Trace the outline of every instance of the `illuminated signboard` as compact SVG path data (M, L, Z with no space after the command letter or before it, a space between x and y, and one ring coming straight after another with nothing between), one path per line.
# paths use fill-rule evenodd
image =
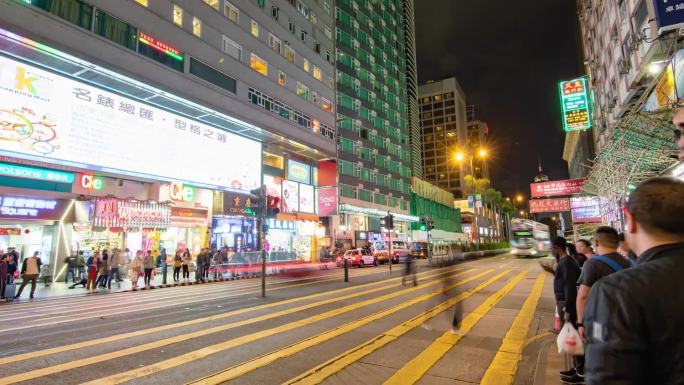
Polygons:
M579 78L569 81L560 82L559 87L563 120L563 127L566 132L586 130L592 127L591 120L590 102L588 94L587 83L586 78Z
M561 199L533 199L529 201L530 209L530 213L549 213L570 211L570 201L566 198Z
M564 180L544 182L533 183L530 185L532 198L537 198L555 196L559 196L577 194L581 193L585 180L583 179L573 179L571 180Z
M194 186L218 189L251 190L261 185L261 143L159 108L62 76L0 56L0 155L88 169L97 172L106 172L164 181L182 181ZM75 180L72 174L66 174L64 183ZM53 171L53 175L64 175Z
M570 203L573 223L601 223L602 221L600 199L597 197L580 197L576 198L571 198Z
M654 0L654 5L658 29L658 33L660 34L667 31L680 28L684 25L684 0Z
M311 184L311 166L307 165L303 163L292 160L288 160L288 180L289 180L306 184Z
M8 218L43 219L52 219L56 212L61 212L63 207L62 201L53 199L29 198L25 197L5 196L0 196L0 217Z
M74 182L74 174L66 172L16 165L4 163L0 163L0 176L14 177L17 178L37 180L51 182L69 184ZM4 129L0 130L0 144L4 138L4 140L11 140L4 137L12 134L9 132L17 130L16 124L13 129L9 130ZM0 117L4 112L0 110ZM0 118L0 123L2 122Z
M281 202L282 208L282 213L290 213L299 211L299 184L288 180L284 180L282 186L283 184L283 198Z
M168 45L141 31L139 31L139 41L144 44L148 45L178 60L183 60L183 55L181 51Z
M299 211L306 213L314 213L315 209L315 199L314 188L312 185L304 184L299 184Z
M103 178L91 175L84 174L79 177L81 188L88 190L101 190L105 187L105 182Z

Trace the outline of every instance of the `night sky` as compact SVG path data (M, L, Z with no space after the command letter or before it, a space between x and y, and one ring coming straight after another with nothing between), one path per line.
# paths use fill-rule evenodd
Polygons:
M581 64L578 51L575 0L415 0L416 25L419 84L432 80L455 76L466 93L466 103L476 105L476 118L487 122L490 128L490 167L493 186L509 196L519 192L529 196L529 184L537 173L539 159L545 172L551 180L567 178L567 164L562 158L564 138L560 117L557 82L581 75Z

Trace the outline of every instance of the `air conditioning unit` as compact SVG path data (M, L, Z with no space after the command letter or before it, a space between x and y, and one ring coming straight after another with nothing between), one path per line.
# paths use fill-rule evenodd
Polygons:
M623 58L618 61L618 69L620 74L627 74L630 72L631 66L629 60Z

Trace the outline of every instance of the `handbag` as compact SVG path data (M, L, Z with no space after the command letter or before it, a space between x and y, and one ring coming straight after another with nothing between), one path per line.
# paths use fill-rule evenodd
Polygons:
M566 322L559 334L557 338L558 352L567 354L575 356L584 355L584 347L583 342L578 332L570 322Z

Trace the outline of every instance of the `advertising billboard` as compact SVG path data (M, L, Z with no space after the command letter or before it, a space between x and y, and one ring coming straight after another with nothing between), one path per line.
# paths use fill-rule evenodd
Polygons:
M299 211L306 213L314 213L315 207L314 188L312 185L304 184L299 184Z
M4 195L0 195L0 219L23 219L46 220L59 220L68 205L69 200L51 199L16 196Z
M84 83L0 56L0 133L0 155L113 173L167 181L182 181L196 186L248 190L259 187L261 178L261 147L260 143L138 101Z
M563 212L570 211L570 203L569 199L565 198L566 199L533 199L529 201L530 207L530 213L550 213Z
M311 166L297 161L291 160L288 160L287 179L290 180L306 184L311 184Z
M602 221L600 206L600 199L597 197L579 197L570 199L571 211L573 223L601 223Z
M574 80L560 82L559 86L563 123L563 127L566 132L586 130L592 127L591 118L591 110L589 94L587 87L587 78L572 79Z
M318 215L322 217L332 216L337 214L337 188L333 187L331 188L320 188L317 190L318 210Z
M299 183L287 180L283 180L282 187L283 185L283 197L281 201L282 209L282 213L290 213L299 211Z
M533 183L530 185L531 189L531 197L535 198L557 196L569 195L581 193L585 180L583 179L574 179L570 180L565 180Z
M654 0L654 7L659 34L666 31L680 28L680 27L684 26L684 0Z
M264 175L263 179L267 197L268 196L277 197L282 199L282 184L283 180L279 177L268 175Z

